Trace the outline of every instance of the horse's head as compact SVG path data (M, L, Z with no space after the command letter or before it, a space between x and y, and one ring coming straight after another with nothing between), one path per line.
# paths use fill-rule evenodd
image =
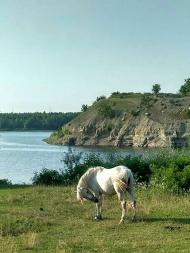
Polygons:
M77 187L77 199L79 200L83 200L83 198L91 201L96 203L98 202L98 198L93 195L91 191L86 188L79 187L78 189Z

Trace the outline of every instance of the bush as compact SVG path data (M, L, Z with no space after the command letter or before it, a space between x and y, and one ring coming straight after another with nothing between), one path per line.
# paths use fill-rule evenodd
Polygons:
M178 191L179 185L178 183L177 170L178 172L177 168L176 168L171 165L172 166L167 167L163 167L159 168L159 169L155 167L153 171L153 174L151 178L151 185L162 187L163 189L168 190L174 192Z
M152 95L144 94L141 99L141 107L148 108L149 108L153 105L154 101Z
M187 110L187 116L189 120L190 118L190 109Z
M139 97L143 94L139 93L129 92L123 92L115 91L117 92L113 92L110 97L111 98L115 98L126 99L132 97Z
M183 95L189 95L190 93L190 78L188 78L184 80L184 83L180 88L179 92Z
M33 184L36 185L59 185L63 184L63 178L60 172L56 171L57 170L52 170L45 168L41 170L43 171L37 172L35 172L34 177L32 179Z
M186 166L185 167L182 171L180 176L180 180L179 184L180 188L184 189L185 190L189 190L190 188L190 165Z
M102 96L96 98L96 102L98 102L98 101L106 99L106 96L102 95Z
M104 101L99 107L98 111L102 116L112 118L115 116L115 112L112 108L112 107L108 101Z
M10 181L7 179L0 179L0 187L4 187L11 186L12 185L11 181Z
M83 112L87 111L88 107L88 105L84 104L83 104L81 108L81 112Z
M118 165L124 165L131 169L133 172L137 181L140 182L144 182L148 183L151 173L150 167L148 162L141 156L132 156L128 155L123 158L120 159L120 161L118 161Z
M160 162L158 158L159 163L156 163L155 159L151 166L152 175L151 176L151 185L159 185L168 190L174 192L184 191L190 190L190 157L188 153L181 151L182 152L176 151L168 155L167 151L165 156L166 157L162 156L163 158Z
M184 191L190 190L190 159L189 152L167 150L161 151L154 153L150 153L142 155L128 155L126 156L122 154L96 154L94 153L86 154L75 152L69 147L68 152L64 153L63 161L65 168L59 171L53 170L44 169L40 172L36 173L35 174L32 180L34 185L70 185L74 183L78 182L79 178L85 173L88 168L92 167L101 166L107 168L111 168L120 165L126 166L132 170L134 174L135 178L137 182L143 182L146 184L150 184L150 186L158 186L170 191L175 192Z
M131 113L131 115L135 117L139 115L140 111L141 110L132 110Z
M82 164L80 163L82 156L82 152L78 153L74 152L69 146L68 152L63 153L63 159L61 160L64 164L66 168L58 171L56 170L44 168L39 172L35 172L34 176L32 179L32 183L35 185L69 185L75 183L86 170L86 167Z

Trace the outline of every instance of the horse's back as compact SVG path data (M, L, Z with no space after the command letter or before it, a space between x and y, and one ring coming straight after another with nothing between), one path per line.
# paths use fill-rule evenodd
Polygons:
M99 170L97 172L96 179L103 193L109 194L113 194L115 192L114 183L117 179L123 180L127 182L128 178L130 175L131 171L127 167L120 165L122 166L117 166L113 168L109 169L103 168L105 169Z
M122 180L129 180L127 179L131 176L131 172L132 173L130 169L125 166L121 165L119 166L113 167L112 169L108 169L110 170L110 174L113 179L116 178L118 178Z

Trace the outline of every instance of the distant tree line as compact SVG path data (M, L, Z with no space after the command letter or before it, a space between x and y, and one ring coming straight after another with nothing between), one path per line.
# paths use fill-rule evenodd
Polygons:
M70 121L75 117L79 114L78 113L72 112L65 113L57 112L46 113L46 112L40 113L42 112L36 112L34 113L0 113L0 130L52 130L56 130L64 125Z

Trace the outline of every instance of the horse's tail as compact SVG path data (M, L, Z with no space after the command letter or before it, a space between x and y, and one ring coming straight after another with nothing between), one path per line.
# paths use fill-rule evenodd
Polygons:
M131 170L128 170L127 173L127 183L126 181L127 187L128 189L132 189L134 186L135 182L133 174Z
M121 177L113 177L113 180L119 190L123 191L131 189L133 189L134 185L134 179L133 174L130 169L127 169L126 173L125 173L124 177L120 178Z
M127 190L129 194L131 202L131 205L134 211L132 220L135 220L135 215L136 201L135 192L134 190L135 182L133 174L131 170L129 170L128 173L128 185Z
M118 178L114 178L114 181L118 189L122 191L125 191L127 187L127 183L122 180L123 179Z

